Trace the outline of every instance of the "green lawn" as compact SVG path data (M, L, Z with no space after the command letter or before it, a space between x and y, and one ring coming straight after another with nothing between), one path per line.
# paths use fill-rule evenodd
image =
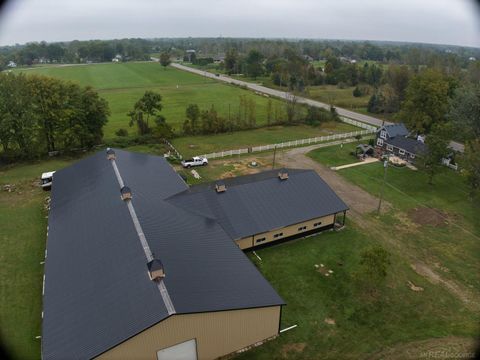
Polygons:
M44 260L45 243L47 222L46 215L43 205L45 197L50 194L42 191L36 182L42 172L54 169L59 169L69 164L69 160L53 160L29 165L20 165L0 171L0 186L15 184L15 192L0 191L0 261L2 265L0 269L0 311L1 339L5 342L6 350L18 359L38 359L40 352L40 340L34 338L41 335L41 300L43 267L40 263Z
M356 284L355 274L359 268L359 255L362 250L376 242L375 238L356 229L350 222L349 228L340 232L329 232L313 237L270 247L255 251L262 258L261 262L252 254L250 258L284 299L287 303L282 312L281 328L285 328L294 325L298 327L280 335L280 337L242 355L237 359L279 359L287 357L291 359L369 359L371 354L400 343L451 335L473 337L477 330L476 319L469 311L459 310L463 305L443 288L433 285L416 274L400 256L392 255L386 283L381 300L372 303L363 298ZM326 278L315 269L314 264L323 264L334 273ZM425 288L422 293L415 293L408 288L407 280ZM325 323L326 317L335 320L335 326Z
M414 171L405 167L400 168L389 166L387 174L387 181L384 194L385 199L394 206L393 210L383 215L381 219L386 228L394 229L395 236L401 242L404 247L409 249L421 259L427 262L440 264L444 277L455 279L474 291L480 292L480 279L478 275L480 271L480 224L477 219L480 211L480 199L471 200L468 196L468 189L462 177L451 169L445 168L434 178L434 185L429 185L426 173L420 170ZM383 167L380 162L366 165L340 170L341 175L376 196L380 194L383 177ZM350 145L346 145L343 150L338 147L333 147L315 150L309 154L313 159L330 166L332 158L342 159L334 165L339 165L349 158ZM424 225L420 224L412 212L418 208L433 208L440 218L444 220L441 224Z
M303 125L293 126L280 126L266 127L254 130L243 131L239 131L231 133L203 136L193 136L176 138L172 142L181 154L186 157L210 153L218 151L244 148L254 146L278 143L288 141L332 134L335 133L342 133L355 131L360 129L348 124L335 122L330 122L318 127L312 127Z
M134 62L130 63L106 64L97 64L73 66L36 68L26 70L22 69L16 70L31 74L38 74L55 77L76 82L82 85L89 85L95 88L110 104L111 114L109 121L104 129L106 141L114 137L115 130L125 128L131 133L136 130L128 127L129 118L126 114L132 109L134 104L143 94L147 90L156 91L163 96L163 114L167 120L176 130L180 130L185 118L185 110L188 104L196 103L203 109L209 109L213 104L221 115L227 117L229 112L233 115L238 111L239 96L243 95L255 100L257 124L262 125L266 123L266 110L268 99L262 96L256 95L252 92L235 86L226 84L197 75L171 68L163 69L158 63L148 62ZM281 106L280 101L272 98L272 102Z
M358 142L346 144L341 145L337 145L313 151L308 154L311 158L330 167L345 165L350 163L359 162L357 158L350 153L354 152ZM360 140L360 143L365 143L365 141Z

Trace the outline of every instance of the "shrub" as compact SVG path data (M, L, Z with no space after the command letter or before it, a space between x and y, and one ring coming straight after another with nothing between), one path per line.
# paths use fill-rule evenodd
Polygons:
M128 136L128 131L125 129L122 128L118 129L115 133L116 135L120 137L124 137Z

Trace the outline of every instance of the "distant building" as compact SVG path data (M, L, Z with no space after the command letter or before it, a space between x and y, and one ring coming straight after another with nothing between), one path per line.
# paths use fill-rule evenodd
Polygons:
M469 57L469 61L476 61L476 58L472 56L473 57Z
M118 62L122 61L122 57L123 59L122 55L118 54L112 59L112 62Z
M18 65L14 62L12 61L8 61L10 62L7 64L7 67L14 68L18 67L16 66Z
M303 56L306 61L310 62L314 61L313 57L312 57L308 55L305 55Z

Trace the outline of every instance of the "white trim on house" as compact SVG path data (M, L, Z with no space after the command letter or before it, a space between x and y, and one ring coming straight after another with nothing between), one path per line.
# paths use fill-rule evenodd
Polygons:
M377 145L379 146L383 146L383 139L379 138L377 138Z
M399 154L401 155L405 155L406 151L404 149L400 149L399 147Z
M389 151L393 152L393 145L387 144L387 148L386 146L387 151Z
M385 130L381 130L380 133L380 138L385 139L387 139L387 131Z

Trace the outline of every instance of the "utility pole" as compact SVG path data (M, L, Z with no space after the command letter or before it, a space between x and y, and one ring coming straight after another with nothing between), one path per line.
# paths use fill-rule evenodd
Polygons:
M384 176L380 194L378 207L377 212L377 214L380 215L381 205L383 197L385 184L386 182L387 171L389 158L387 156L387 160L384 161Z
M276 151L277 147L275 145L274 149L273 160L272 169L276 168L275 167L276 153Z

